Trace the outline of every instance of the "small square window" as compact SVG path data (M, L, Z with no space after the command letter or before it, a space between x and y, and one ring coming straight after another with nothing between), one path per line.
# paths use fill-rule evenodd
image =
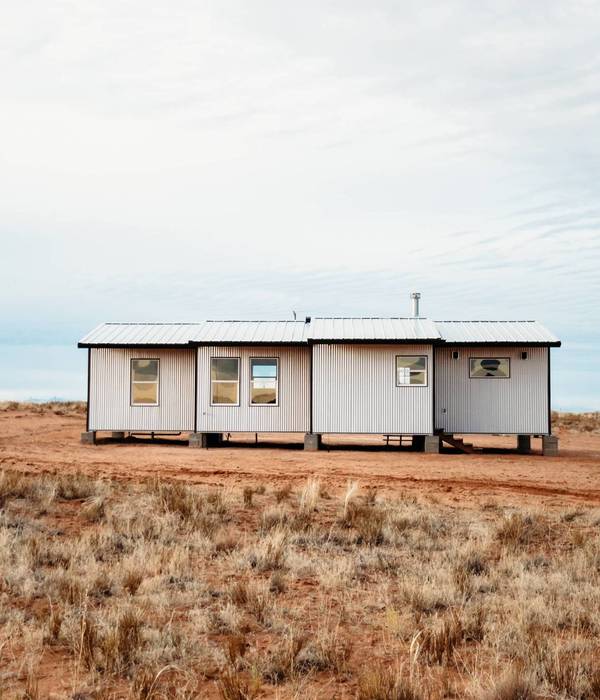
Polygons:
M427 386L427 356L396 356L396 386L408 386L412 385L423 386Z
M460 356L459 351L453 351L452 354L452 358L455 360L459 359Z
M522 353L521 351L521 359L523 360L527 360L528 358L528 353L527 351L523 351Z

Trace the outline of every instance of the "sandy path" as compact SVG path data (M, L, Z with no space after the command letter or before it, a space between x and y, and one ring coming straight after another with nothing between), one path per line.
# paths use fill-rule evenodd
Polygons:
M338 444L338 448L307 454L297 447L253 446L254 436L248 436L246 445L193 450L182 444L122 444L108 443L95 446L80 445L79 436L85 425L82 416L3 411L0 415L0 466L35 472L83 471L94 476L133 480L155 476L172 479L184 479L192 483L234 485L264 481L271 484L302 481L310 474L316 474L332 490L343 488L349 479L358 479L364 485L388 491L417 491L434 495L442 500L465 504L471 498L481 503L490 498L506 501L534 500L549 505L576 503L600 504L600 435L565 433L560 435L560 457L543 457L538 453L526 456L512 454L501 450L514 445L514 439L474 436L471 440L487 449L483 453L472 455L451 454L429 455L391 448L381 450L382 438L328 438ZM301 436L277 436L276 442L299 441ZM366 440L373 446L370 450L360 449ZM272 440L272 436L263 436L265 441Z

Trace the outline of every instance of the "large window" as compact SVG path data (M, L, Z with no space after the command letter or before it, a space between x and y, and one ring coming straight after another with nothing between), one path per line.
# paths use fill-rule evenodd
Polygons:
M278 358L250 358L250 403L254 405L277 405L278 401Z
M159 359L136 359L131 359L131 404L135 406L156 406L159 402Z
M211 360L211 405L239 405L239 358L223 358L213 357Z
M509 378L510 374L510 358L470 358L470 378Z
M402 356L396 356L396 386L407 386L412 385L423 386L427 385L427 356Z

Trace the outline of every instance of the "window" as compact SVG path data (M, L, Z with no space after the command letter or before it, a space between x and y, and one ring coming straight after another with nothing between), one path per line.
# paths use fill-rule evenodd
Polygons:
M423 386L427 385L427 356L396 356L396 386L418 385Z
M251 358L250 363L250 403L253 405L277 405L278 401L278 358Z
M211 360L211 405L239 405L239 358L217 358L213 357Z
M159 402L159 359L131 359L131 404L135 406L156 406Z
M452 357L454 360L458 360L460 358L460 354L459 351L453 351L452 353Z
M470 378L508 378L510 375L510 362L509 358L470 358Z

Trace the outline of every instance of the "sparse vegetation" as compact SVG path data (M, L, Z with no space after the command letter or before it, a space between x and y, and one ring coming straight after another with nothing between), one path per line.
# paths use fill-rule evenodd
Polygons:
M141 699L220 697L225 700L265 697L330 697L337 694L364 700L417 700L421 698L466 697L494 700L600 697L600 677L596 663L600 650L600 534L597 511L581 506L523 510L496 502L493 508L459 509L406 496L393 498L351 482L345 490L326 498L319 480L312 478L298 489L240 485L238 490L160 482L125 483L94 480L78 475L30 475L3 470L0 475L0 692L1 698L47 697L47 673L40 675L41 664L52 658L55 696Z

